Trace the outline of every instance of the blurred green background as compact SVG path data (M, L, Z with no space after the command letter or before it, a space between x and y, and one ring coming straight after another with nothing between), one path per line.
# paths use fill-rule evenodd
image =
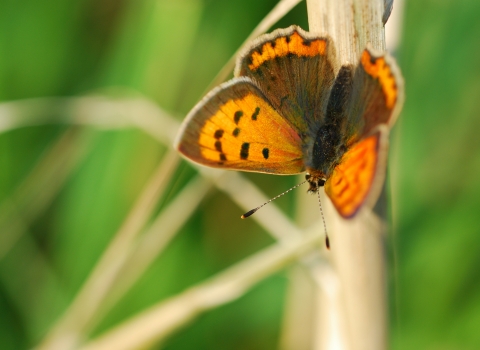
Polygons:
M391 262L390 281L391 344L393 349L480 349L480 32L480 1L416 0L405 3L401 44L395 53L406 80L406 103L393 135L390 170L394 207L389 253ZM58 125L20 127L0 134L0 216L3 225L0 234L0 246L8 247L0 257L0 343L2 349L25 349L37 344L66 309L122 222L167 148L137 129L114 130ZM167 0L0 1L0 101L51 96L79 96L113 87L140 92L180 120L202 96L215 75L277 1ZM239 221L240 210L226 195L213 190L167 249L123 300L109 313L93 334L99 333L168 296L173 295L274 242L254 221ZM276 349L280 335L287 278L283 272L266 279L238 301L207 313L174 335L164 344L167 349ZM50 200L38 204L34 168L66 132L66 160L75 159L73 169ZM268 195L274 195L296 183L296 178L249 175ZM156 211L160 210L195 172L183 162ZM281 28L295 23L307 29L306 4L301 3L275 26ZM27 223L20 238L9 246L6 240L13 221L10 209ZM277 204L293 217L296 205L290 196Z

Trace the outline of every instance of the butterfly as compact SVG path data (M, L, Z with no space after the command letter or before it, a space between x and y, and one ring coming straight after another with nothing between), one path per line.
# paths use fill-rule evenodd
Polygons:
M216 168L283 175L305 173L310 192L318 192L322 186L340 215L350 219L363 207L372 207L377 200L385 178L389 130L394 123L403 102L403 80L395 62L387 53L379 53L369 48L364 50L357 64L339 64L336 58L334 43L328 36L318 36L303 30L296 25L258 37L238 58L233 79L212 90L194 107L183 122L175 143L176 147L183 156L199 164Z

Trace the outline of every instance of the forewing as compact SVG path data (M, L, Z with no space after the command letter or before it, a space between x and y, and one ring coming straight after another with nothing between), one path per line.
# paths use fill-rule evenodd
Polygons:
M334 169L332 174L325 183L325 191L332 201L337 210L343 217L348 218L354 216L363 205L372 206L377 200L382 188L385 176L388 145L388 127L385 125L380 125L368 136L353 145L343 156L340 162Z
M218 168L279 174L293 174L302 172L304 168L302 153L302 140L294 128L275 110L255 84L249 78L236 78L211 91L187 116L177 137L176 146L184 156L200 164Z
M350 103L347 114L348 116L348 129L346 133L349 137L357 139L369 134L379 124L393 125L402 106L404 97L403 84L403 80L399 70L393 58L386 53L377 53L370 49L365 49L362 54L360 61L355 71L353 81L353 88Z
M274 108L282 112L283 116L301 133L306 134L318 128L319 123L324 120L327 102L334 79L334 69L335 58L333 44L329 38L316 36L304 31L300 27L292 26L285 29L280 29L259 38L239 57L234 76L248 76L256 83L272 104Z

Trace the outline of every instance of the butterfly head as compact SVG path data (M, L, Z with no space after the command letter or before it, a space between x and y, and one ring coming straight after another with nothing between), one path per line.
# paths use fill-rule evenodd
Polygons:
M319 189L319 187L323 187L326 181L326 177L324 173L320 171L312 169L308 169L305 178L309 185L308 193L317 193Z

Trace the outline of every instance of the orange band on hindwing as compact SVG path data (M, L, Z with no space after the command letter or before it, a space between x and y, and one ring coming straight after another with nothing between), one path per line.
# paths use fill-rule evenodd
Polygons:
M378 156L378 152L379 134L368 137L353 145L351 149L344 154L339 164L335 168L332 174L325 184L325 190L340 214L344 217L350 217L354 215L364 202L373 183L377 166Z

